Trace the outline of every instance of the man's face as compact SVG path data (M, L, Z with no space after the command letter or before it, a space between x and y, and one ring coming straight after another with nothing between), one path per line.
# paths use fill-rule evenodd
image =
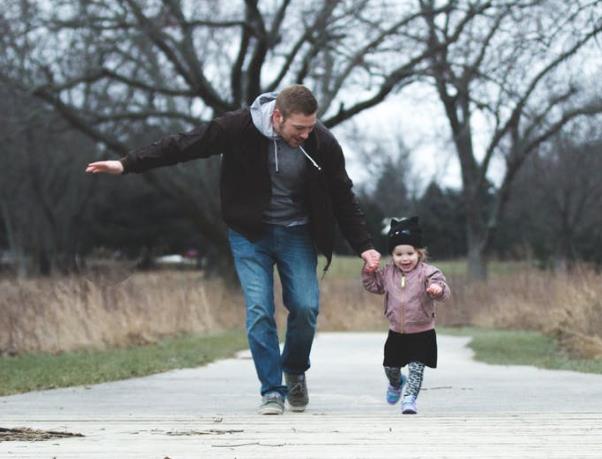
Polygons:
M291 147L296 148L300 146L307 138L316 125L317 119L316 114L306 115L299 113L292 113L285 119L277 108L273 112L272 120L274 129L283 140Z

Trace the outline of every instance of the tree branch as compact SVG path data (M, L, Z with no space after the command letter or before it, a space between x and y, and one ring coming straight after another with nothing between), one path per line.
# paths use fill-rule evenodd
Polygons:
M152 93L157 93L169 96L193 97L196 94L190 90L181 89L181 90L157 86L145 83L120 74L112 70L104 69L101 71L108 77L116 81L118 81L126 85Z
M602 31L602 25L599 25L588 33L584 38L580 40L568 50L558 56L540 71L531 81L524 93L517 102L507 122L499 129L495 133L486 150L485 158L490 158L501 140L513 126L517 124L523 112L525 105L530 97L544 77L559 65L573 55L586 43ZM486 170L482 170L482 175L486 174Z
M157 117L169 119L178 119L183 120L192 125L198 125L201 121L196 117L177 112L156 110L145 110L147 111L115 113L110 115L93 115L92 118L94 124L102 124L119 121L128 120L144 120L150 117Z
M245 95L246 101L250 103L260 92L260 83L261 69L265 60L268 48L268 35L262 15L257 6L257 0L245 0L247 15L250 24L254 32L253 34L256 41L254 47L246 73L246 80Z
M358 50L347 60L347 64L339 73L334 83L329 89L329 98L325 101L325 105L329 106L341 89L344 83L354 69L359 65L363 63L366 56L369 52L380 44L388 37L396 33L404 26L423 15L423 11L419 11L404 18L382 31L370 41ZM444 7L433 10L431 14L437 14L448 9L445 5Z
M302 59L301 69L297 74L295 81L300 82L303 80L310 62L317 54L324 42L323 37L325 37L328 20L339 2L337 1L326 1L322 3L322 8L316 15L312 23L305 26L304 32L295 43L287 55L281 68L275 79L271 83L267 85L268 90L273 91L278 87L292 66L300 51L306 43L310 43L311 46ZM312 38L316 30L317 32L316 37Z
M140 7L135 0L124 0L130 7L145 33L158 48L162 51L165 56L172 64L180 76L182 76L194 93L199 95L208 106L219 112L223 112L232 109L232 106L222 100L212 88L206 84L208 82L204 77L200 79L196 79L190 74L188 69L181 63L176 54L168 45L163 35L142 12Z
M526 152L530 152L554 135L565 125L573 119L580 116L585 116L598 114L602 113L602 102L599 101L577 108L565 112L561 118L550 126L550 128L530 142L527 143L524 149Z

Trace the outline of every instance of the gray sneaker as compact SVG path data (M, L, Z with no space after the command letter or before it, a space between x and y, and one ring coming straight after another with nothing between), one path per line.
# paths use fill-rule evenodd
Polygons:
M288 391L287 398L289 405L291 411L298 412L303 412L305 409L309 401L307 388L305 374L296 375L285 373L284 375Z
M262 398L262 402L258 410L258 414L263 415L279 415L283 414L284 410L284 397L280 393L276 392L270 392L265 394Z

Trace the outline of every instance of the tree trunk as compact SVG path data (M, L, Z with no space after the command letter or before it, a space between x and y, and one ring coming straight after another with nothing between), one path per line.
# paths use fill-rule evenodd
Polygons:
M39 275L47 277L52 273L52 264L51 259L52 257L46 249L41 248L36 251L35 261L37 270Z
M467 219L467 235L468 257L467 261L468 267L468 275L470 280L482 281L486 280L488 275L487 268L486 250L488 233L479 220L479 212L468 212Z
M469 279L473 280L482 281L487 279L488 272L487 267L486 257L478 245L472 246L469 243L468 252L468 271Z

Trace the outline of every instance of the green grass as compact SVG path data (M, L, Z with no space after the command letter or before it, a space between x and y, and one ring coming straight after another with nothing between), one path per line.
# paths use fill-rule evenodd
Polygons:
M92 384L147 375L174 369L200 366L220 358L231 356L235 352L247 347L246 335L240 330L205 336L192 335L166 339L152 345L98 351L72 352L58 355L40 354L29 354L21 356L0 358L0 395L7 395L35 390ZM543 368L569 370L602 374L602 359L590 360L573 359L559 349L553 338L532 331L493 330L466 327L462 328L438 328L439 333L473 337L470 346L474 351L476 359L490 364L511 365L529 365Z
M589 360L572 358L560 349L553 338L536 332L529 331L496 330L465 327L467 328L443 328L438 331L442 334L448 334L472 337L469 347L474 351L476 360L492 364L505 365L526 365L535 366L540 368L569 370L582 372L602 374L602 359L593 359Z
M200 366L217 359L230 356L237 351L247 347L246 335L241 331L237 330L210 335L190 335L166 339L151 345L126 348L120 348L103 351L70 352L57 355L41 354L29 354L21 356L0 358L0 395L5 395L43 389L92 384L147 375L174 369Z

